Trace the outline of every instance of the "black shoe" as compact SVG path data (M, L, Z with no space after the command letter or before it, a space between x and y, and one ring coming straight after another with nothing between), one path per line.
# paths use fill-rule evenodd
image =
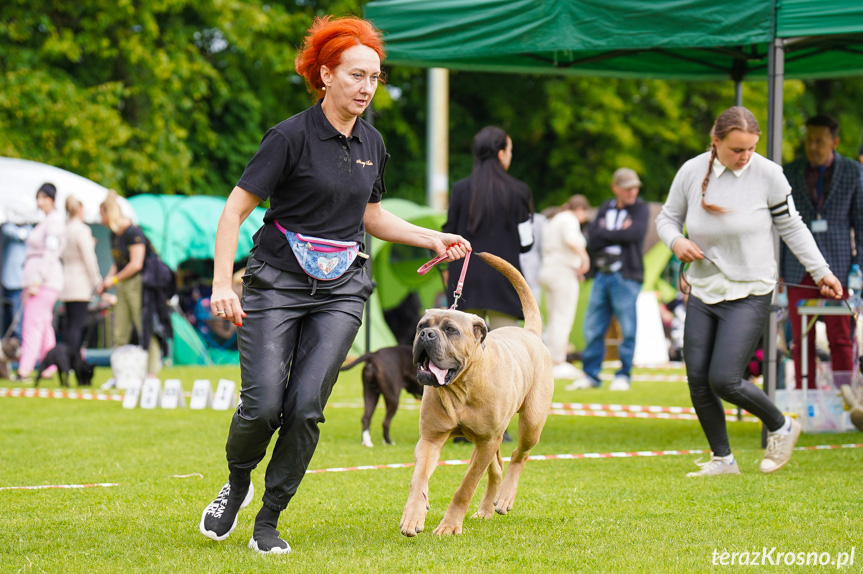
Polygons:
M213 540L221 541L227 538L236 526L238 512L250 504L254 493L254 486L250 483L244 497L239 493L232 495L230 481L223 486L215 500L207 506L203 512L199 528L203 535Z
M505 431L502 440L502 442L513 442L513 438L511 437L507 431Z
M249 548L261 554L280 554L289 553L291 549L287 542L280 538L280 534L278 530L270 528L263 529L256 526L254 533L248 544Z

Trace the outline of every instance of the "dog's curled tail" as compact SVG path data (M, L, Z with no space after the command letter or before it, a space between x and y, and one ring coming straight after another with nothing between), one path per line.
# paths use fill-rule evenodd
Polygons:
M543 327L539 307L527 282L518 270L505 260L492 254L485 252L476 253L482 260L501 273L507 278L517 291L523 309L524 317L524 328L538 336L541 336Z
M338 370L343 371L348 370L352 368L358 364L369 359L372 353L367 353L362 355L358 358L351 362L343 366Z

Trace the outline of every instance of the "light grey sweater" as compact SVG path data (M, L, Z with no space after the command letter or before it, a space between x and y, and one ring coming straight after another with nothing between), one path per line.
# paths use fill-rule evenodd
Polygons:
M688 273L693 277L709 277L719 271L732 281L776 281L777 268L772 231L774 227L790 249L817 283L829 273L829 267L819 250L810 232L796 210L790 195L791 188L779 165L758 154L753 154L749 167L738 177L728 168L717 178L711 167L705 202L731 210L723 214L710 212L701 207L701 190L704 177L707 172L710 153L706 152L686 162L675 176L667 199L656 220L658 235L670 250L676 240L683 236L682 230L685 224L690 239L704 252L706 259L693 262Z

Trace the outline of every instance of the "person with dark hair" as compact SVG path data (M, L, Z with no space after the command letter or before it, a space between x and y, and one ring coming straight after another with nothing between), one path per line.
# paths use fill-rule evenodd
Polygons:
M802 428L799 423L783 414L763 391L743 377L764 328L777 279L777 264L774 258L773 235L774 228L803 264L825 297L840 298L843 288L816 247L814 239L797 212L790 187L780 167L754 151L760 135L759 123L748 109L736 106L721 112L712 128L712 149L686 162L676 174L667 199L656 220L659 237L689 269L684 274L691 289L686 310L683 352L692 403L712 451L711 459L686 476L694 477L740 473L729 444L723 400L749 411L760 419L768 431L767 448L759 469L766 474L777 471L788 463ZM690 238L682 234L685 226Z
M521 272L519 254L528 251L533 243L532 232L533 199L531 191L527 185L507 173L513 157L513 142L503 129L489 125L479 131L473 138L474 165L471 176L456 182L453 186L446 221L442 229L446 232L457 233L469 239L476 250L488 252L503 258ZM517 293L507 278L478 258L470 262L469 281L465 282L460 302L462 309L486 319L490 329L516 325L523 317L522 307ZM447 295L451 305L463 263L459 261L449 265Z
M852 264L863 265L863 165L836 152L839 141L839 124L832 116L820 114L806 120L805 157L790 163L783 168L792 188L792 197L803 221L810 229L820 250L833 272L847 289L847 280ZM797 388L801 386L801 324L797 308L799 301L817 297L812 279L784 241L780 250L780 277L787 281L788 317L793 336L792 350ZM829 344L832 370L837 386L850 383L854 369L853 321L847 316L823 316ZM810 367L807 388L816 388L816 369ZM815 337L809 336L808 357L815 357Z
M66 199L67 225L67 241L62 257L62 261L65 278L64 287L60 298L64 303L66 311L66 323L63 335L64 341L73 352L79 353L87 325L89 302L102 281L95 249L96 241L89 226L84 221L84 207L81 201L70 194Z
M38 190L36 196L37 207L45 214L45 219L37 224L26 240L27 250L23 274L23 318L21 354L17 374L20 379L29 378L36 364L56 345L56 337L53 326L53 310L64 284L63 270L60 258L65 244L65 217L55 208L56 188L52 183L45 183ZM44 377L51 377L56 371L56 366L42 372Z
M362 244L365 232L383 240L428 248L451 261L465 256L471 245L460 236L417 227L382 209L380 201L385 190L384 171L388 157L381 135L360 117L368 107L380 82L384 49L380 32L367 21L355 17L316 18L295 61L296 70L306 81L318 103L269 129L226 203L217 228L211 311L237 324L242 397L231 422L226 448L229 477L216 498L203 511L199 527L204 537L224 541L236 526L238 512L250 503L254 493L250 473L263 459L274 432L279 431L265 475L265 490L248 547L262 554L287 553L290 547L277 530L279 517L295 494L317 446L325 405L362 320L364 305L373 289ZM240 225L260 202L269 199L270 205L255 239L244 277L242 301L232 289L232 276Z
M637 328L637 299L642 287L644 268L642 254L644 238L647 231L649 207L637 197L642 184L636 172L631 168L621 167L612 176L611 188L615 198L603 203L588 228L587 239L593 273L593 282L584 321L585 348L582 354L582 367L585 375L567 386L566 391L601 387L600 374L605 353L605 337L613 316L618 320L622 334L622 341L618 349L621 365L609 387L610 391L625 391L630 389Z

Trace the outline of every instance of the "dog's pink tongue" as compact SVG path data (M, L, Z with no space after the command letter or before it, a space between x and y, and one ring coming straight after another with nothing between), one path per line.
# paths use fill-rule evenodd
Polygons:
M429 369L435 376L440 386L445 386L445 378L448 371L440 368L431 361L429 361Z

